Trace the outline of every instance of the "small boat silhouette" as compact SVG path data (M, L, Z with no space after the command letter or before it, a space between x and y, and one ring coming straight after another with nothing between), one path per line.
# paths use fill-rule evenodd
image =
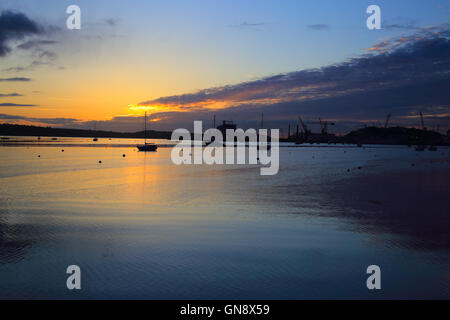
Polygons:
M146 125L146 113L145 111L144 128L144 135L145 133L144 140L144 144L142 145L137 145L138 150L146 152L147 151L156 151L158 147L156 144L152 143L147 143L146 140L147 136Z
M156 151L158 147L157 146L156 144L150 143L146 143L143 145L138 145L137 147L139 151Z

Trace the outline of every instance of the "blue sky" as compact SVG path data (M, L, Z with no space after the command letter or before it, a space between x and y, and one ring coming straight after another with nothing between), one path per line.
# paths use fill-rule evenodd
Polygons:
M2 0L0 9L21 13L41 26L51 26L62 29L44 37L58 43L52 47L52 60L43 62L40 67L26 68L14 73L11 67L28 65L36 57L15 48L8 56L0 57L0 70L9 70L4 77L25 76L34 79L29 85L5 83L0 92L25 90L27 97L31 96L30 92L42 91L45 95L15 99L25 104L37 105L40 107L26 108L3 107L0 112L8 115L31 116L35 118L63 117L85 121L107 121L119 116L139 116L129 106L145 101L154 101L162 97L185 94L208 88L235 84L264 78L268 76L331 65L369 53L366 49L377 43L405 35L410 35L425 27L443 25L449 21L449 1L362 1L358 0L342 1L321 0L311 1L128 1L60 1ZM82 31L65 31L66 9L69 4L79 4L82 14ZM372 4L381 6L382 30L367 30L366 25L366 7ZM13 48L26 38L8 44Z
M234 71L232 76L224 69L223 83L233 79L239 80L247 74L253 73L259 76L305 68L315 67L341 61L343 57L354 56L383 37L391 37L406 31L400 29L371 31L366 28L365 23L367 16L365 10L369 4L377 4L382 8L382 24L404 24L418 26L438 25L449 21L449 8L448 1L422 1L418 0L374 1L349 0L345 1L324 0L292 1L247 1L243 0L235 1L135 1L100 0L90 1L2 1L1 8L13 9L26 13L31 17L56 25L64 25L66 7L71 4L78 4L82 10L83 24L95 24L105 19L116 19L122 33L133 40L133 46L138 49L153 51L158 55L171 50L184 50L185 62L202 60L207 63L232 60L232 67L242 71L242 75ZM319 31L312 30L307 26L324 23L329 26L329 30ZM244 24L263 24L258 26L245 26ZM216 63L214 68L221 69Z

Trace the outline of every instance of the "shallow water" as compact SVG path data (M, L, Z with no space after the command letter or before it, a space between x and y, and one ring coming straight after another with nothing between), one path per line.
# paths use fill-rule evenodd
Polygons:
M418 153L406 147L388 146L357 148L340 146L330 148L326 147L280 148L280 170L277 176L260 176L259 166L174 166L170 160L170 148L161 148L155 153L139 153L132 147L137 141L126 139L100 139L96 144L87 138L59 138L37 147L34 142L20 146L0 146L0 298L102 298L204 299L395 298L450 298L450 225L448 193L450 181L450 148ZM380 265L382 274L382 290L370 291L366 288L366 267L373 264ZM82 289L70 291L66 288L66 267L72 264L79 265L82 271Z

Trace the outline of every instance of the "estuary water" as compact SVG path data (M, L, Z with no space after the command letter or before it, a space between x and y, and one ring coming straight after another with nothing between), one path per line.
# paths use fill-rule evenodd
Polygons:
M282 145L280 149L280 170L276 176L261 176L259 165L173 165L170 158L170 141L156 141L165 145L156 152L141 153L134 147L138 140L114 139L60 138L56 140L16 137L0 145L0 298L5 299L110 299L373 299L450 298L450 148L439 147L437 151L417 152L405 146L369 146L362 148L337 145L306 146ZM368 290L366 286L368 265L378 265L381 269L381 290ZM81 268L81 290L68 290L66 268L75 264Z

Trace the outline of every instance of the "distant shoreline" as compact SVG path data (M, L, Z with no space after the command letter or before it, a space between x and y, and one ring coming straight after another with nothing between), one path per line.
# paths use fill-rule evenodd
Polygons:
M86 138L145 138L145 131L131 132L97 131L99 130L72 129L58 128L22 125L10 124L0 124L0 136L25 136L48 137L63 137ZM163 131L147 130L147 138L154 139L171 139L171 132Z
M366 127L351 132L343 136L336 136L331 134L326 136L321 136L311 139L306 140L300 136L287 138L280 138L280 142L321 143L335 144L384 145L425 145L446 146L450 146L450 137L431 130L423 130L414 128L396 127L390 127L386 128L378 127ZM134 138L142 139L146 136L149 139L163 139L170 140L173 132L165 131L148 130L145 136L145 131L131 132L102 131L79 129L70 129L46 127L32 126L12 124L0 124L0 135L5 142L9 140L5 137L14 136L45 137L62 137L85 138Z

